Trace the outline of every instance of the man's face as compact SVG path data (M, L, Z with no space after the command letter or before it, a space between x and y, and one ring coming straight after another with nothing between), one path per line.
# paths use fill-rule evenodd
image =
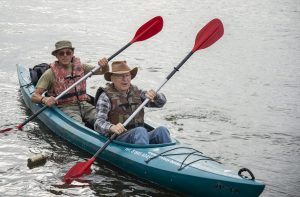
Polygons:
M131 81L131 75L129 71L128 73L120 74L112 74L111 77L111 81L113 82L114 86L118 91L123 92L127 92L128 88L129 89Z
M56 52L56 58L57 58L60 65L67 66L71 63L74 53L72 49L66 48L67 49L62 49Z

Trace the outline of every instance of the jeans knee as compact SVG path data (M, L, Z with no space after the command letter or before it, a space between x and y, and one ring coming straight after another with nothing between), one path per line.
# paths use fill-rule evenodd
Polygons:
M155 129L154 135L151 140L151 143L170 143L171 141L171 139L169 131L166 127L160 126Z
M141 127L136 127L134 130L134 139L133 137L134 142L132 143L139 144L149 144L149 137L148 132L145 128Z
M142 135L147 134L147 130L143 127L136 127L134 130L136 135Z
M159 133L164 134L168 134L169 136L169 131L166 127L162 126L160 126L156 128Z

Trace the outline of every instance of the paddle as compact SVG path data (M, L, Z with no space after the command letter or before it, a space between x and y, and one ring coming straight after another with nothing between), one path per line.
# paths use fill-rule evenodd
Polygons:
M217 40L221 38L224 32L223 26L222 22L218 19L213 19L199 31L195 40L194 48L192 50L174 69L166 78L156 91L157 93L167 82L179 69L192 55L192 54L198 50L206 48L214 44ZM78 178L86 174L90 174L90 168L92 164L95 160L97 156L105 150L105 149L112 141L118 134L113 134L99 150L94 154L92 158L85 162L80 162L76 164L68 171L64 177L64 181L67 183L71 183L74 178ZM145 105L150 101L147 98L123 124L125 128L127 125Z
M112 59L127 48L132 44L136 42L143 41L155 35L160 32L163 26L163 20L161 16L156 16L141 26L137 31L135 35L131 41L111 56L108 59L108 61L112 60ZM98 65L92 70L75 83L64 91L59 95L55 98L55 101L59 99L69 91L83 81L92 75L98 69L99 69L100 65ZM20 131L25 124L32 120L43 111L48 107L45 105L32 115L28 118L22 123L17 126L17 127ZM14 128L4 128L6 129L1 129L0 132L1 133L12 130Z

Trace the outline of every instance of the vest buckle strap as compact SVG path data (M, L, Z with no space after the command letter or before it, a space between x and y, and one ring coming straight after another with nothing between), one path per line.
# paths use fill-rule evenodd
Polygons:
M86 91L77 91L79 92L68 93L61 97L60 100L61 100L73 97L78 95L78 96L86 94Z

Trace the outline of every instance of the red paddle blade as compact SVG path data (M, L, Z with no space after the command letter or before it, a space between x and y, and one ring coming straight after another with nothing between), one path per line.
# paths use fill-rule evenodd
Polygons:
M162 30L163 24L163 20L161 16L156 16L147 22L138 29L134 37L130 42L132 45L132 43L145 40L155 35Z
M16 127L20 130L22 130L23 126L23 124L20 124Z
M0 133L3 133L14 129L12 128L4 128L6 129L2 129L1 128ZM22 130L23 125L21 124L20 124L16 127L20 130Z
M199 31L195 40L195 44L193 50L192 48L192 52L194 52L198 50L206 48L212 45L213 44L223 36L224 32L223 24L222 24L221 20L220 20L216 18L212 20L208 23Z
M2 133L12 130L14 128L4 128L6 129L2 129L1 128L0 133Z
M64 176L64 178L63 178L65 183L70 183L74 180L72 179L78 178L84 175L89 175L91 172L90 168L93 163L95 160L95 158L93 156L92 158L85 162L80 162L75 164Z

